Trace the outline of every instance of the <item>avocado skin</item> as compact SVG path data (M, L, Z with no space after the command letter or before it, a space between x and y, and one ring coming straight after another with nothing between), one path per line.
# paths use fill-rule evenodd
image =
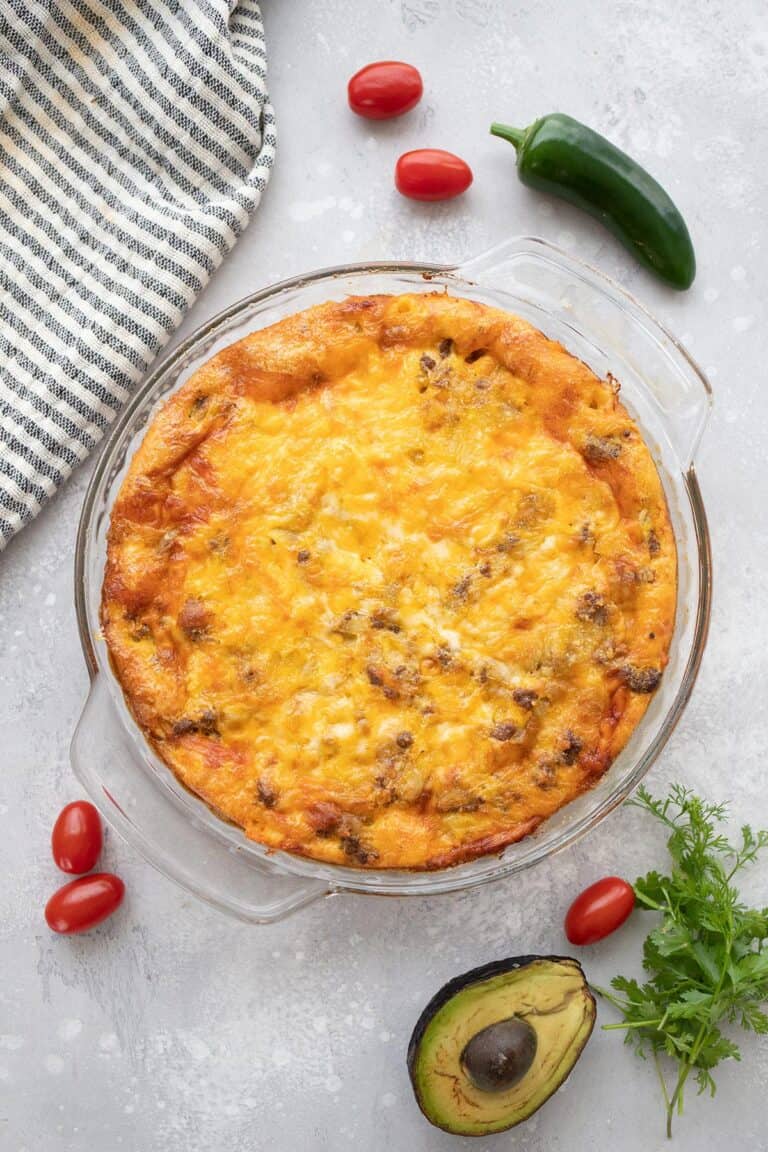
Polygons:
M458 1133L428 1114L422 1103L416 1081L415 1068L420 1046L425 1032L435 1014L458 993L470 986L524 967L536 961L574 964L584 976L580 962L572 957L553 955L529 954L495 961L474 968L454 978L441 987L428 1003L418 1018L410 1039L407 1052L407 1066L415 1097L421 1111L431 1124L455 1135L483 1137L494 1133ZM562 1084L574 1067L591 1034L591 1027L573 1060L568 1073L557 1086L526 1119L539 1110ZM588 998L597 1009L585 977L584 985ZM520 1121L513 1120L508 1127L512 1127Z

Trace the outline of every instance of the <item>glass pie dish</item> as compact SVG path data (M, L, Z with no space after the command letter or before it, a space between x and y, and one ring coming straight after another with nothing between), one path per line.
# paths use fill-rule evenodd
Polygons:
M250 922L269 923L327 894L344 892L383 895L428 895L474 887L528 868L577 840L617 806L642 779L671 734L690 696L705 645L711 600L711 563L707 523L693 462L712 404L709 383L684 348L616 284L541 240L517 238L459 266L388 263L331 268L286 281L245 298L203 325L147 378L105 440L84 501L76 547L76 606L82 644L91 679L91 689L72 741L71 756L76 777L105 817L150 863L190 891L223 910ZM99 610L110 511L131 457L160 404L213 354L249 333L317 303L354 294L424 292L442 290L516 313L561 343L602 377L609 372L621 383L621 399L640 426L662 476L677 544L679 569L676 619L668 667L645 715L621 754L594 788L560 810L529 837L496 854L433 872L357 869L270 851L213 813L204 802L185 789L149 745L127 709L100 631Z

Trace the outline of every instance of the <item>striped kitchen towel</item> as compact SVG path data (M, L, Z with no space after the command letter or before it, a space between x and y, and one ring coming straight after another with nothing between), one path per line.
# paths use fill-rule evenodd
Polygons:
M257 0L0 0L0 548L31 519L96 443L246 225L267 182L275 147L274 115L267 96L265 44Z

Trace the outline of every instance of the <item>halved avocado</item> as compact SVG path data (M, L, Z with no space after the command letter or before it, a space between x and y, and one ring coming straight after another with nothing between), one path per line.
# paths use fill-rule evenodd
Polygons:
M408 1048L408 1067L417 1102L428 1121L453 1134L481 1136L509 1129L527 1119L547 1101L567 1078L591 1034L596 1016L595 1002L578 961L562 957L526 956L499 961L472 970L447 983L427 1005L416 1025ZM536 1033L534 1044L526 1025Z

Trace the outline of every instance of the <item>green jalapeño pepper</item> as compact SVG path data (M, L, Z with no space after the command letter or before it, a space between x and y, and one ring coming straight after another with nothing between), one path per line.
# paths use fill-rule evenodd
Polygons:
M667 193L640 165L602 136L569 116L555 113L542 117L523 130L493 123L491 133L512 143L516 149L518 174L523 183L563 198L585 210L598 219L645 265L674 287L681 290L689 288L695 278L695 254L684 219Z

